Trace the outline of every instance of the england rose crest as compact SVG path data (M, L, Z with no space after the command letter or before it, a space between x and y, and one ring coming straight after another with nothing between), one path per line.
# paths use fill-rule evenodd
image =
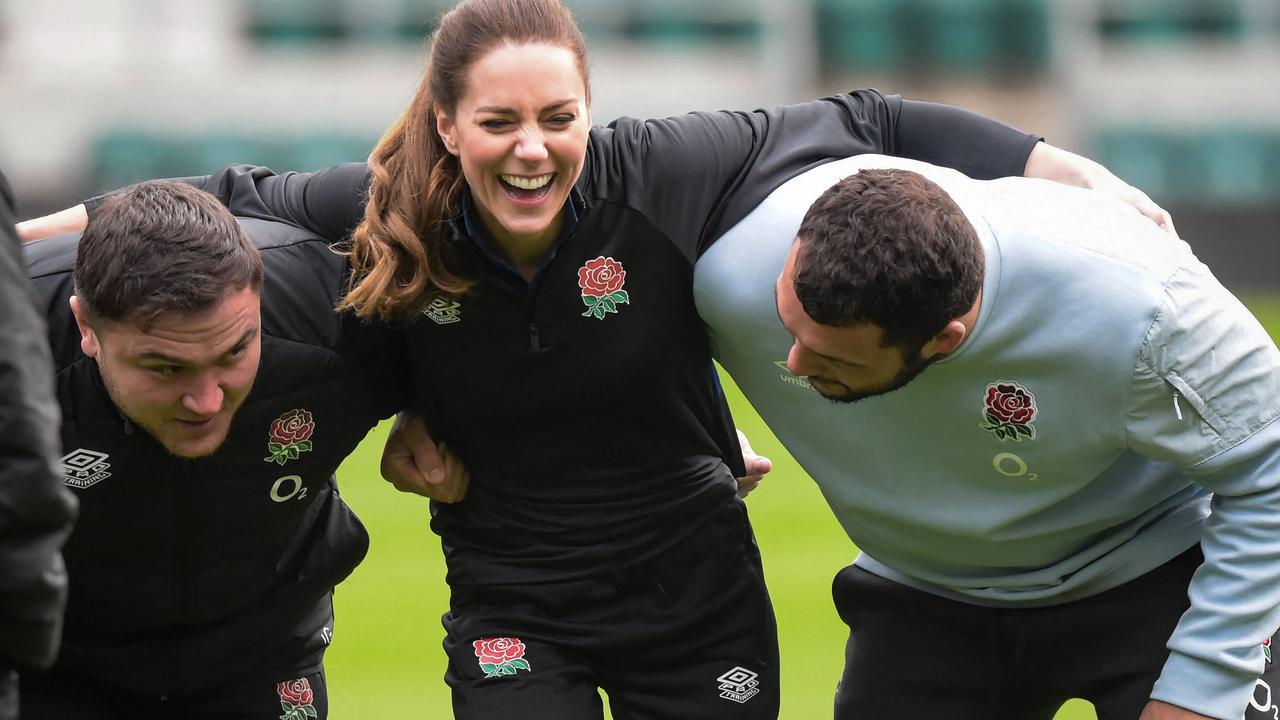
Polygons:
M280 720L307 720L319 716L313 705L313 691L309 685L309 681L306 677L278 683L277 690L284 713L280 716Z
M517 637L485 637L473 642L474 650L480 669L486 673L485 677L490 678L516 674L518 670L531 671L530 663L524 659L526 647Z
M626 273L621 263L610 257L601 256L587 262L578 272L582 300L588 309L581 316L602 319L609 313L616 313L619 304L629 304L629 293L622 288L625 281Z
M297 459L301 453L310 451L313 446L310 439L316 427L310 411L294 408L273 421L270 429L268 446L270 455L263 460L283 465L290 460Z
M983 412L984 422L979 426L992 433L1001 440L1011 440L1034 439L1036 434L1033 422L1037 414L1037 409L1034 395L1019 383L1008 381L998 381L987 386Z

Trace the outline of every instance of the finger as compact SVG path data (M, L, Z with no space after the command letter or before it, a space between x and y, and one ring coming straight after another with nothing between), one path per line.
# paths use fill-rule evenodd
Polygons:
M759 479L747 478L738 478L738 496L744 498L757 488L759 484Z
M413 456L414 462L419 472L427 482L436 485L443 483L447 478L446 464L435 445L430 443L415 445L413 449Z
M444 461L445 480L435 488L436 497L442 501L452 503L465 498L470 478L465 466L459 458L449 450L447 444L441 442L440 451Z
M772 462L767 457L761 456L754 456L748 464L747 469L750 475L762 476L768 474L772 469Z
M396 456L394 457L384 457L380 469L382 476L398 490L403 492L426 495L428 488L432 487L425 476L418 472L417 468L409 456Z
M404 421L400 429L404 443L408 445L412 452L414 461L419 471L431 483L438 484L444 481L446 476L445 460L430 433L424 419L414 414L401 414Z

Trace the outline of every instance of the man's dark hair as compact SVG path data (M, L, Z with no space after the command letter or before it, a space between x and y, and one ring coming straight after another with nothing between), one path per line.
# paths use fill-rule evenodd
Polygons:
M263 280L261 256L233 216L213 196L187 185L165 181L148 181L132 187L106 200L90 219L78 245L74 276L76 293L92 318L133 322L145 329L160 316L169 313L195 313L214 308L228 293L249 287L260 292Z
M952 320L965 314L972 307L982 283L984 255L975 231L957 204L939 186L914 172L899 170L863 170L828 189L809 209L798 232L799 246L794 265L794 289L804 310L817 324L840 327L870 322L884 330L884 344L910 353L917 351Z

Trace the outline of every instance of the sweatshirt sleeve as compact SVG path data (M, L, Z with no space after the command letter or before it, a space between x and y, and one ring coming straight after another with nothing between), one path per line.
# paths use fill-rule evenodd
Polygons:
M188 184L211 193L236 216L268 220L283 220L310 231L332 243L344 241L362 220L371 176L365 163L349 163L310 173L287 172L279 175L265 166L231 165L209 175L169 179ZM86 210L91 216L111 192L85 200Z
M1191 603L1169 640L1170 655L1151 697L1216 718L1241 718L1264 664L1262 645L1280 626L1280 454L1280 352L1257 320L1197 262L1174 272L1166 287L1166 299L1149 330L1135 371L1127 428L1129 443L1134 450L1181 467L1195 482L1214 493L1201 542L1205 560L1192 579L1188 591Z
M867 153L895 155L947 166L983 178L1022 174L1028 154L1039 139L977 114L942 105L911 102L873 90L861 90L805 103L749 112L694 113L658 120L623 119L593 133L590 160L591 175L588 193L619 200L654 222L693 260L782 183L811 168L836 159Z
M0 579L0 675L7 668L37 668L52 664L58 646L67 587L61 551L75 514L75 500L63 484L59 469L58 410L54 394L52 362L46 339L46 324L25 269L13 225L7 185L0 174L0 336L5 340L0 345Z

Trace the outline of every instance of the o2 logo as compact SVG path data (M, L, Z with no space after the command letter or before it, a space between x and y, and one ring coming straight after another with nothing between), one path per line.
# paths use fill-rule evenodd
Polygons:
M997 473L1010 478L1023 478L1029 481L1036 481L1040 478L1036 472L1029 472L1028 464L1017 455L1007 452L1003 452L993 456L992 465Z
M308 489L303 485L302 478L298 475L287 475L277 479L270 489L270 497L274 502L281 503L291 500L300 500L306 497Z
M1268 712L1270 720L1280 720L1280 707L1273 702L1273 697L1272 690L1269 684L1259 678L1256 682L1253 694L1250 700L1250 708L1263 713L1263 718L1268 717ZM1259 694L1260 688L1263 694L1260 699Z

